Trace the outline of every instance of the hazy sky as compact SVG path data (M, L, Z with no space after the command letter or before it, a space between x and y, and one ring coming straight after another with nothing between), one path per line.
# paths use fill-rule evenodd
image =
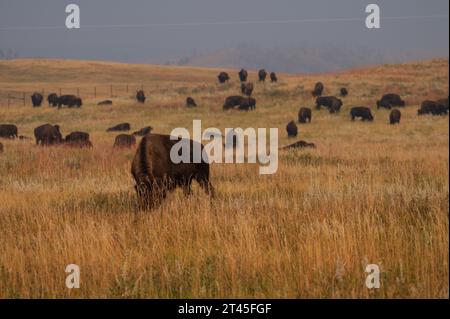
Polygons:
M354 44L387 52L398 51L430 52L437 56L448 55L449 45L449 0L443 0L297 0L85 0L0 0L0 50L14 49L22 57L46 57L119 60L133 62L162 62L170 58L249 43L264 48L296 46L300 44L314 47L326 44ZM411 17L407 19L383 19L380 31L365 29L365 6L370 3L380 4L382 17ZM65 6L70 3L79 4L81 11L81 30L65 30ZM300 20L305 19L320 20L289 23L241 23L251 21ZM361 18L357 21L332 21L340 18ZM215 25L209 22L227 22ZM87 26L109 26L103 28ZM228 22L241 22L234 25ZM129 25L123 27L113 25Z

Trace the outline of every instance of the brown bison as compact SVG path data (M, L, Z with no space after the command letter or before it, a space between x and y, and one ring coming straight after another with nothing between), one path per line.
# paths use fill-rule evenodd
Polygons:
M88 148L93 147L93 146L90 140L90 136L89 133L83 132L73 132L66 136L64 140L64 144L71 147L77 147L81 148L88 147Z
M432 114L433 115L446 115L448 112L448 101L447 99L447 104L446 106L445 100L433 101L427 100L422 102L421 107L418 111L418 115Z
M262 69L260 71L259 69L258 76L260 82L265 82L266 78L267 78L267 74L266 70Z
M242 82L246 82L248 77L248 73L245 69L241 69L238 74L239 76L240 81Z
M43 98L42 94L38 93L35 92L31 97L32 103L34 108L35 107L40 107L42 103L43 99Z
M347 88L344 87L340 89L340 96L343 97L347 97L349 93Z
M396 109L395 109L391 111L390 116L390 124L392 125L396 124L400 124L401 117L401 113L400 110Z
M140 103L145 103L146 99L145 92L143 90L139 90L138 92L137 90L136 96L136 100Z
M278 80L277 76L275 72L271 72L270 74L270 78L272 83L276 83Z
M214 195L214 190L210 180L210 170L209 163L204 158L198 163L194 163L193 158L193 154L194 146L199 146L203 153L204 147L191 140L181 139L179 138L171 141L171 137L167 135L155 135L151 134L142 138L132 163L131 172L136 183L135 187L141 207L149 209L157 207L166 196L168 192L173 190L178 187L182 187L186 195L191 194L191 185L193 180L197 181L207 194ZM190 144L190 163L174 163L171 157L171 150L178 142ZM182 156L182 149L177 153Z
M244 96L250 97L252 95L254 88L254 87L253 83L242 83L241 86L241 91Z
M235 108L237 106L239 106L244 98L245 97L239 96L231 96L227 97L224 103L223 108L225 110L227 110Z
M295 122L293 121L292 121L288 123L286 127L286 130L289 138L297 137L298 133L298 128Z
M113 104L114 103L110 100L105 100L100 102L96 105L101 106L108 106Z
M309 108L303 107L301 108L300 109L298 115L298 122L301 123L307 123L307 122L311 123L312 117L312 110Z
M189 108L197 107L197 105L195 101L192 97L188 97L186 100L186 106Z
M120 134L122 135L118 135L115 139L114 148L131 148L135 146L136 144L136 139L134 135Z
M362 121L373 121L374 119L371 112L370 108L366 107L353 107L350 112L351 118L353 122L356 118L361 118Z
M151 133L153 129L151 126L148 126L143 128L138 131L135 132L131 135L141 136L141 137Z
M319 111L322 105L328 109L330 113L334 113L339 112L343 104L342 100L339 99L333 96L328 96L324 97L318 97L316 100L316 107Z
M240 103L238 109L243 111L254 110L256 107L256 99L248 97L247 98L243 98Z
M221 72L218 76L219 83L222 84L223 84L229 81L230 77L229 77L228 73L224 72Z
M80 108L82 105L82 99L74 95L63 95L58 98L58 108L60 108L63 106L67 106L70 108L75 107Z
M401 98L398 94L385 94L381 99L376 102L377 106L378 109L382 107L387 109L391 109L393 107L404 107L406 103Z
M18 136L18 129L16 125L8 124L0 124L0 138L17 138Z
M312 92L313 97L320 97L322 95L324 88L324 86L322 82L317 82L315 85L314 90Z
M47 146L60 144L64 141L60 132L60 126L56 125L45 124L34 129L34 134L36 141L36 145Z
M131 125L128 123L122 123L107 129L107 132L126 131L132 130L131 129Z
M280 149L285 150L292 149L305 148L316 148L315 144L306 142L304 141L298 141L298 142L291 144Z
M57 107L59 103L59 98L57 94L55 93L50 93L47 97L48 105L53 107Z

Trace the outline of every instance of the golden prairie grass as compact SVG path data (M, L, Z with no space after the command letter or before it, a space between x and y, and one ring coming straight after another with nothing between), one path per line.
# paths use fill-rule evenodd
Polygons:
M60 124L64 135L76 130L90 131L94 149L78 150L61 147L39 148L31 141L2 141L6 150L0 156L0 297L7 298L139 298L448 298L448 239L449 129L448 117L417 117L416 112L421 100L445 97L448 93L448 60L437 60L399 65L379 66L335 74L307 75L279 75L279 84L256 84L257 110L249 113L223 112L221 106L226 95L238 94L237 71L229 71L234 81L223 87L216 84L217 70L71 61L20 60L0 63L0 86L2 90L31 91L60 86L87 88L115 83L144 83L149 99L144 106L136 104L130 96L115 97L113 107L95 106L99 99L85 99L81 110L41 108L17 105L0 105L0 123L17 123L21 135L32 136L33 128L47 122ZM317 150L280 152L278 173L268 176L260 176L256 165L212 165L212 181L218 193L213 202L197 187L189 199L180 191L171 194L160 208L152 212L138 212L130 170L134 150L113 151L114 134L105 133L106 127L126 121L135 129L151 124L158 133L169 133L175 127L191 128L193 119L201 119L204 127L279 127L281 146L292 142L285 137L285 125L296 117L300 106L314 106L309 92L317 80L323 81L329 94L336 94L340 86L349 86L350 93L339 116L313 110L313 123L299 126L300 138L316 144ZM373 108L379 95L393 91L403 95L408 103L399 126L388 125L388 111ZM376 120L372 123L351 122L348 113L351 106L371 106ZM365 287L366 264L379 264L382 273L380 290L370 290ZM69 290L65 285L65 266L73 262L81 267L81 288ZM186 110L183 103L187 96L193 96L200 107ZM250 72L250 76L255 83L256 73Z

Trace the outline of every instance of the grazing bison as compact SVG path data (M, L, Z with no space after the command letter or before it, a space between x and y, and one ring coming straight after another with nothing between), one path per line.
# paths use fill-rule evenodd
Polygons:
M222 84L223 84L229 81L230 77L229 77L228 73L224 72L221 72L218 76L219 83Z
M364 121L373 121L374 118L373 117L370 108L366 107L353 107L350 112L351 118L353 122L355 119L356 118L361 118L363 122Z
M348 94L348 89L346 88L341 88L340 91L340 96L343 97L347 97L349 93Z
M143 90L139 90L138 92L137 90L136 96L136 100L140 103L145 103L146 98L145 94Z
M287 124L286 129L289 138L296 137L298 134L298 128L295 122L293 121L292 121Z
M298 142L291 144L280 149L285 150L292 149L305 148L316 148L315 144L306 142L304 141L298 141Z
M248 98L243 98L240 103L238 109L241 110L245 111L252 110L256 108L256 99L247 97Z
M401 113L400 110L396 109L395 109L391 111L390 116L390 124L392 125L396 124L400 124L401 117Z
M324 90L324 86L322 82L317 82L315 85L314 90L312 92L313 97L318 97L322 96L323 90Z
M436 102L444 107L447 111L448 114L449 110L449 98L444 98L446 99L440 99L436 101Z
M240 81L242 82L246 82L248 77L248 73L245 69L241 69L238 74L239 76Z
M267 75L267 74L266 70L263 69L259 70L258 75L258 77L260 82L265 82Z
M17 138L18 136L18 129L16 125L8 124L0 124L0 138Z
M310 108L303 107L301 108L300 109L298 115L298 122L301 123L307 123L307 122L311 123L312 117L312 112Z
M270 77L272 83L276 83L278 80L277 76L275 72L271 72Z
M141 137L151 133L151 131L154 129L150 126L148 126L143 128L138 131L135 132L131 135L141 136Z
M136 183L135 188L142 208L152 209L159 205L166 196L168 192L173 190L178 187L182 187L186 195L191 194L191 185L193 180L197 181L207 194L214 195L214 190L210 180L210 169L207 158L202 157L201 163L194 163L193 159L194 143L203 151L204 147L191 140L184 139L172 140L170 136L166 135L152 135L154 134L143 137L139 145L132 164L131 172ZM188 144L185 146L190 146L190 154L184 154L189 157L191 162L175 164L171 158L171 150L173 146L179 142ZM187 148L183 148L179 150L178 155L183 156L182 151Z
M105 100L100 102L96 105L100 106L104 106L111 105L114 103L110 100Z
M79 148L88 147L93 147L93 146L90 140L90 136L89 133L83 132L73 132L71 133L65 137L64 141L65 145L73 147L81 147Z
M134 135L120 134L122 135L118 135L115 139L114 146L114 148L131 148L135 146L136 144L136 139Z
M254 87L253 83L242 83L241 86L241 90L242 94L248 97L250 97L252 95L254 88Z
M397 94L386 94L380 99L382 100L378 100L376 104L378 109L382 107L387 109L391 109L393 107L404 107L405 105L405 101L401 99L401 97Z
M43 99L43 97L40 93L36 93L36 91L31 97L32 103L34 108L35 107L40 107L42 103Z
M39 145L44 146L48 146L58 144L60 144L64 141L60 132L60 128L58 125L54 125L46 124L39 127L35 128L34 133L36 140L36 144Z
M68 106L70 108L75 107L80 108L82 105L82 99L74 95L63 95L58 98L58 108L61 108L64 104L64 106Z
M444 115L448 113L448 105L445 104L445 100L441 100L441 102L427 100L422 102L421 107L418 112L418 115L432 114L433 115Z
M55 93L50 93L47 98L47 99L49 106L56 107L59 105L59 98L57 94Z
M186 105L188 108L197 107L197 105L195 101L192 97L188 97L186 100Z
M235 108L237 106L239 106L244 98L245 97L239 96L230 96L226 98L226 99L223 106L223 110L227 110Z
M122 123L107 129L107 132L123 131L127 131L131 130L131 125L128 123Z
M334 113L339 112L343 104L342 100L339 99L333 96L327 96L325 97L318 97L316 100L316 107L319 111L322 105L323 106L329 109L330 113Z

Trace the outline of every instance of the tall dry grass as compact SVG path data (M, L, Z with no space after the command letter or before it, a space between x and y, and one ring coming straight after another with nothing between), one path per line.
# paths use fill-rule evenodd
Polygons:
M216 70L127 65L90 62L26 60L0 63L0 89L29 90L63 84L69 86L88 86L144 80L150 100L145 106L136 105L129 96L115 98L113 107L96 107L97 100L86 100L82 110L33 109L29 106L0 106L0 123L17 123L22 135L32 136L33 128L47 122L60 124L64 133L76 130L90 131L94 145L93 150L75 150L62 147L40 149L30 141L2 141L6 149L0 158L0 298L107 298L216 298L235 297L265 298L449 298L448 267L449 238L448 225L449 146L448 117L416 117L416 109L422 99L448 96L448 60L438 60L394 66L383 66L340 73L305 76L280 75L280 84L256 84L257 111L247 113L221 112L224 97L238 91L235 70L232 83L222 88L215 84ZM152 212L138 212L129 166L135 150L113 151L114 136L104 131L110 125L127 120L136 128L151 124L157 132L168 133L175 127L191 127L193 119L202 119L204 127L280 127L280 146L289 143L284 133L285 124L296 117L299 106L313 106L309 91L319 78L326 84L328 94L335 94L342 84L351 89L341 114L332 116L324 111L313 111L313 124L300 126L300 137L316 144L317 150L281 152L278 173L270 176L260 176L256 165L212 165L212 180L218 195L212 203L197 186L193 196L186 198L180 190L171 194L160 209ZM388 126L388 111L373 108L378 95L393 90L405 96L408 103L399 126ZM358 105L372 106L375 116L375 123L351 123L348 114L349 107ZM380 290L368 290L365 286L365 265L377 263L382 271ZM81 289L68 290L65 285L65 267L72 262L81 267ZM184 109L184 100L189 94L196 99L200 107L193 110Z

